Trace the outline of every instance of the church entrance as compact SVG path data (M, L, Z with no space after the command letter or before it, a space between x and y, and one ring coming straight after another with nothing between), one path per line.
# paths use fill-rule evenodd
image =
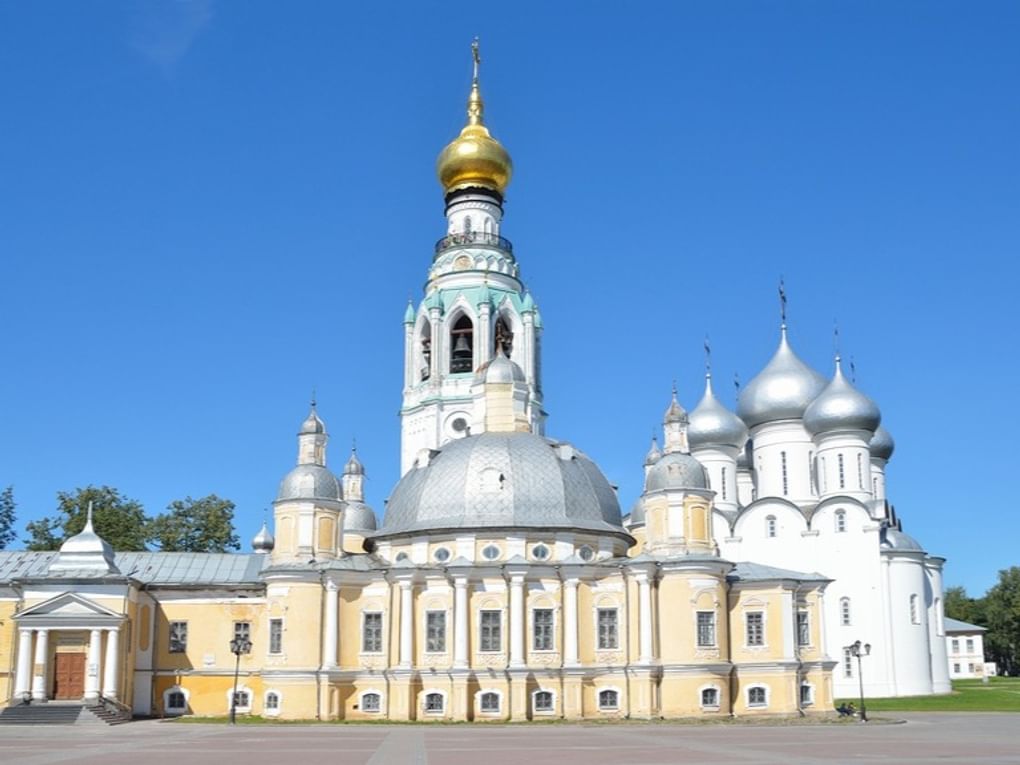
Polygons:
M84 694L84 684L86 657L85 653L60 653L55 654L54 677L54 690L52 698L56 700L74 700L81 699Z

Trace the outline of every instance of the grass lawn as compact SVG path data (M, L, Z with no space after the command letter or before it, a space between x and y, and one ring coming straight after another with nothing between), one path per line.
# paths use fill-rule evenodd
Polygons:
M867 712L900 711L926 711L984 712L995 711L1020 713L1020 678L1010 677L993 677L987 686L980 680L963 680L953 681L953 693L944 695L891 698L866 699ZM837 700L837 705L845 701L860 705L857 698Z

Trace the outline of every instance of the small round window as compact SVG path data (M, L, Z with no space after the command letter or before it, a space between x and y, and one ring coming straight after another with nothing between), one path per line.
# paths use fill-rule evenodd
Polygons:
M408 560L408 556L406 552L401 552L396 555L395 560L396 562L400 562Z
M434 551L433 556L435 560L441 563L445 562L450 559L451 554L448 548L440 547Z
M581 559L585 561L591 561L595 557L595 553L592 547L588 545L584 545L579 549L578 554Z
M548 547L543 544L537 544L532 550L532 555L535 560L545 560L549 558L550 552Z
M500 557L500 549L495 545L490 544L483 548L482 555L485 559L492 561Z
M464 432L468 427L468 423L466 419L462 417L458 417L451 422L451 427L455 432L460 433Z

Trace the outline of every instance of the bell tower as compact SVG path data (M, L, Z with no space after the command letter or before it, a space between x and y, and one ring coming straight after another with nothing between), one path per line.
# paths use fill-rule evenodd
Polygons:
M467 105L467 120L458 137L444 148L437 159L437 176L444 190L446 234L436 243L423 298L418 304L409 303L404 315L405 362L402 409L401 473L407 473L422 449L436 449L451 440L472 434L485 419L474 412L478 398L472 392L476 375L501 354L522 370L527 397L524 416L529 430L542 433L545 414L542 409L539 367L541 319L534 300L522 281L511 242L502 235L504 193L513 173L510 154L490 133L484 122L484 106L479 83L480 52L477 39L472 45L473 73Z

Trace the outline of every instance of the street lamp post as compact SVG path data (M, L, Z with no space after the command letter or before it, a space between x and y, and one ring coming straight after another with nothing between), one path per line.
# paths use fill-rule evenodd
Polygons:
M252 644L249 639L242 637L236 637L230 641L230 650L235 656L235 669L233 691L231 696L230 715L229 721L232 726L236 723L237 690L239 674L239 665L241 653L250 653Z
M863 722L867 722L867 717L864 697L862 667L861 660L862 656L866 656L870 655L871 647L870 643L865 643L862 645L860 639L851 644L848 648L852 656L856 657L858 665L858 675L859 679L861 720Z

